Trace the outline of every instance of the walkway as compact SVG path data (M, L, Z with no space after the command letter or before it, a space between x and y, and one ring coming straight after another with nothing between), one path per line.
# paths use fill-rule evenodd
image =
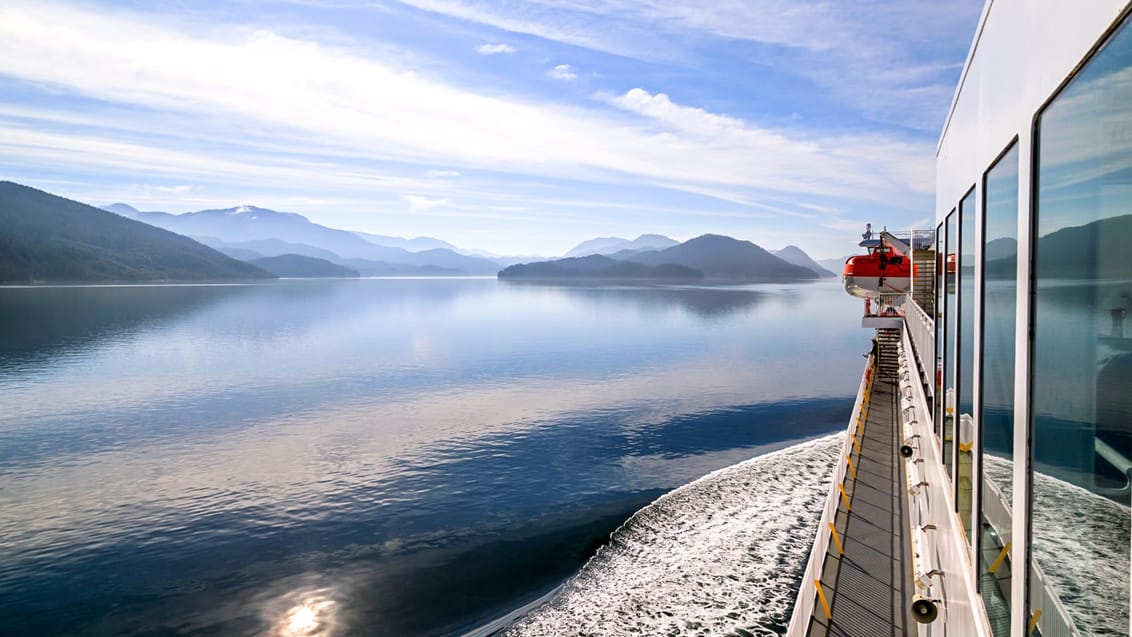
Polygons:
M816 605L808 633L810 637L842 636L857 637L880 637L916 634L907 610L912 590L910 545L905 539L907 513L904 509L902 462L898 454L899 419L895 370L896 348L884 330L877 330L881 340L878 372L871 391L869 408L859 452L852 454L857 476L847 475L844 483L848 510L843 499L836 516L835 525L844 555L833 541L826 555L821 581L831 617L827 618L826 611L821 602Z

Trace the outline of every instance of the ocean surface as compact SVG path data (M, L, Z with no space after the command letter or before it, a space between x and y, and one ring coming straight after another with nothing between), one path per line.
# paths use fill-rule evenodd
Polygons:
M256 285L118 286L0 288L0 632L7 635L446 635L504 628L520 635L682 629L692 634L780 633L808 547L828 475L829 435L846 425L870 336L859 327L860 306L834 282L719 287L557 286L501 283L493 279L280 280Z

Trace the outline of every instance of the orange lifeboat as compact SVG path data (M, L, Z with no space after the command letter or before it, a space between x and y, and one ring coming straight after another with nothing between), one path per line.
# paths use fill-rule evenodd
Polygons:
M877 298L882 295L903 294L910 290L914 267L910 259L905 253L905 247L885 232L878 238L872 238L871 232L866 232L865 239L858 244L868 250L867 254L850 257L845 264L843 272L843 280L846 291L851 295L863 298Z

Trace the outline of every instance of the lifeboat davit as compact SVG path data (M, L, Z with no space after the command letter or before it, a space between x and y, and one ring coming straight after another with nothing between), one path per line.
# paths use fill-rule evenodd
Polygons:
M850 257L845 264L843 272L843 280L846 291L851 295L863 298L878 298L883 295L904 294L910 290L914 267L907 253L907 246L887 233L881 233L880 238L872 238L871 232L866 232L866 238L858 244L867 249L867 254Z

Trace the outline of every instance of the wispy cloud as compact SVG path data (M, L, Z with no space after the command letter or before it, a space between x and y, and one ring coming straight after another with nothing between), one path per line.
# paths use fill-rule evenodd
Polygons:
M577 79L577 74L569 64L559 64L554 67L547 73L550 78L565 81L572 81Z
M392 160L471 165L495 170L560 176L597 177L606 171L675 183L710 183L738 188L805 189L841 194L874 188L909 162L931 163L928 157L913 158L920 150L873 138L846 146L847 139L810 140L764 130L698 109L676 105L666 96L631 90L614 103L646 118L628 121L605 113L477 94L338 49L262 31L230 30L206 39L128 15L31 6L0 9L0 74L112 101L126 100L139 106L211 117L221 114L272 128L298 145L309 140ZM152 152L117 142L98 143L91 141L87 150L109 162L152 170L156 163ZM73 146L72 139L62 135L57 142L28 142L32 148L61 150ZM176 164L213 172L221 168L178 156ZM931 184L908 184L900 173L900 186L921 189Z
M409 205L410 209L414 211L428 211L446 205L449 199L439 198L432 198L416 195L406 195L402 197Z
M790 121L787 114L762 118L746 99L671 83L657 59L695 66L704 47L740 43L744 56L783 56L777 62L822 59L798 72L836 92L869 74L844 101L880 111L885 87L905 87L891 100L902 113L909 103L949 101L937 78L955 61L921 51L906 64L894 64L926 30L919 22L885 41L891 5L863 0L876 10L877 27L845 7L766 0L728 0L706 8L632 0L547 0L489 3L472 0L404 0L404 4L471 23L542 38L547 42L521 41L524 52L543 46L543 56L515 56L504 79L486 75L493 66L469 51L488 56L515 52L505 35L467 23L449 62L438 63L430 50L404 56L387 54L398 47L354 33L326 36L327 28L275 28L109 8L97 9L13 0L0 6L0 80L38 97L32 101L0 96L0 150L8 174L43 174L62 181L71 172L116 176L122 184L160 184L147 190L133 187L125 194L198 201L236 192L275 193L272 200L338 208L414 211L413 219L444 215L479 220L490 233L492 219L505 223L601 225L604 210L651 224L650 212L675 220L684 218L833 220L862 207L917 205L933 188L931 138L899 129ZM561 58L604 73L584 76L599 94L580 97L551 87L542 79L577 80L580 72L568 63L545 69ZM628 58L649 59L650 74L636 75ZM920 2L924 16L938 11Z
M863 0L851 3L786 0L725 0L709 3L654 2L643 0L539 0L535 2L497 2L493 0L397 0L406 5L511 32L642 60L680 62L693 66L703 63L698 49L707 38L760 45L746 54L758 62L819 83L838 99L872 116L934 131L941 124L975 21L983 4L981 0L942 3L931 0Z
M479 54L487 56L501 54L511 54L515 53L517 49L514 47L504 43L486 43L481 45L476 49Z

